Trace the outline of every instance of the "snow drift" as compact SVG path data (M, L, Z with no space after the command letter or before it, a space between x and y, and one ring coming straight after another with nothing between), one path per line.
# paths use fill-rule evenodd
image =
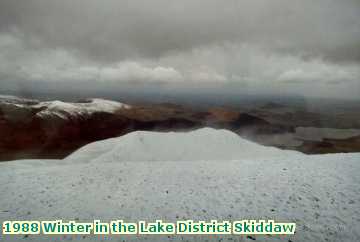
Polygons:
M162 133L136 132L119 138L93 143L79 150L65 160L41 160L5 162L0 163L0 222L7 220L76 220L85 222L100 219L106 221L117 219L134 222L140 220L152 221L159 219L173 222L180 219L211 220L273 219L280 222L296 222L298 231L292 236L253 236L249 238L261 241L360 241L360 176L360 154L308 155L261 146L247 141L225 130L202 129L193 132L185 133ZM114 236L104 238L117 241L137 241L141 240L154 241L220 241L230 239L234 241L249 241L248 237L230 236ZM98 237L93 235L81 236L8 236L0 235L0 240L11 241L32 241L67 240L98 241Z
M214 161L220 161L244 159L256 158L279 157L291 155L296 156L302 154L295 151L286 151L271 147L266 147L249 141L228 130L218 130L210 128L203 128L187 133L178 133L174 132L162 133L143 131L136 131L120 137L93 143L85 146L74 153L64 160L67 162L103 162L115 161L119 162L124 161L197 161L201 160Z

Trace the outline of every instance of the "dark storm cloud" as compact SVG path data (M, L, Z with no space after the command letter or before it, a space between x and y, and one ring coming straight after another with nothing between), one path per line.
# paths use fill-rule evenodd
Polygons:
M356 0L320 0L316 1L306 0L261 0L249 1L227 0L187 0L179 1L157 0L153 1L143 0L64 0L60 1L50 0L0 0L0 22L2 31L10 31L14 28L25 34L26 38L39 40L42 45L52 48L61 47L78 51L92 59L107 61L117 61L135 57L158 57L171 52L179 52L201 46L226 42L249 43L266 48L307 56L316 56L327 58L332 61L360 61L360 2Z
M51 83L80 83L85 81L94 87L106 83L140 83L145 82L166 84L193 83L204 85L215 83L225 86L235 84L240 86L265 85L273 89L282 86L303 94L309 93L321 95L356 96L360 91L360 0L225 0L184 0L180 1L156 0L0 0L0 85L16 86L15 82L29 83L35 81ZM330 82L334 86L342 86L342 92L329 92L326 87Z

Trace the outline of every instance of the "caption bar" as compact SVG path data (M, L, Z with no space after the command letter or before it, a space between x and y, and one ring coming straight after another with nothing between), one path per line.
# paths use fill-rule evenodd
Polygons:
M174 223L168 223L158 219L154 222L138 221L137 223L125 222L122 220L116 220L108 223L95 220L91 223L71 221L67 222L59 220L53 221L7 221L3 222L3 234L42 234L46 235L69 234L75 235L76 234L89 234L102 235L111 234L115 235L122 234L142 234L146 235L157 234L178 234L182 235L189 234L240 234L266 234L289 235L295 233L296 223L277 223L272 220L250 220L232 221L234 222L211 220L210 222L202 221L185 220Z

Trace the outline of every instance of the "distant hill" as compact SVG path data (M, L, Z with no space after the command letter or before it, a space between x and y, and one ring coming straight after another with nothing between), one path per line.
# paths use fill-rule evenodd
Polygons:
M155 105L144 104L130 105L114 101L99 99L85 99L78 102L49 101L43 102L36 100L19 98L12 96L0 96L0 160L5 160L37 158L64 158L81 147L89 143L100 140L121 136L133 131L188 131L204 127L210 127L220 129L228 129L250 140L266 145L274 146L286 149L296 149L308 153L313 153L319 151L319 153L331 153L331 149L337 152L354 152L360 150L357 146L336 142L335 148L325 149L311 149L321 144L322 138L306 144L306 148L300 146L304 142L295 135L298 126L312 127L316 130L318 126L330 124L336 125L340 121L318 114L285 107L269 102L268 109L261 108L246 111L223 107L213 107L208 109L196 110L190 107L167 103ZM356 125L357 120L352 121Z

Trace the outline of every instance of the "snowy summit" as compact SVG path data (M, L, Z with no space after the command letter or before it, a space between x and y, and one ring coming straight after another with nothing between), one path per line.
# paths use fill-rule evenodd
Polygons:
M72 103L59 101L41 102L33 107L43 109L36 114L41 117L46 116L57 116L61 118L65 118L73 116L88 116L94 113L99 112L112 113L118 110L123 108L127 109L131 107L130 106L119 102L106 100L102 99L90 99L86 101L88 102L84 102Z
M155 161L222 161L259 158L289 156L287 155L297 156L303 154L295 151L286 151L271 147L266 147L249 141L228 130L218 130L211 128L203 128L188 133L172 132L167 133L143 131L136 131L123 136L93 143L85 146L64 160L67 162L108 162Z

